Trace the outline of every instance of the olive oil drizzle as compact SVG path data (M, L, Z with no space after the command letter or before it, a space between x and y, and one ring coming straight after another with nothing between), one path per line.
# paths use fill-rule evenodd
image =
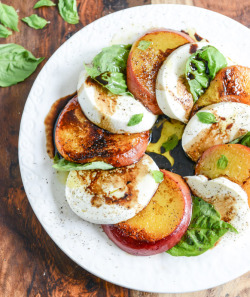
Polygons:
M146 152L150 153L151 152L156 153L162 155L168 159L172 167L174 164L174 159L171 155L171 151L167 152L161 152L165 150L162 148L162 144L167 141L168 137L174 134L176 134L179 140L183 137L182 136L184 130L185 124L173 119L169 120L166 118L162 118L155 124L156 128L160 128L161 125L162 127L161 134L159 140L154 143L150 142L148 146Z

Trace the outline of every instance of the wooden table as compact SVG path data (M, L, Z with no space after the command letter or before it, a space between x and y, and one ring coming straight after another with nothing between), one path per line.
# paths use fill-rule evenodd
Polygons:
M0 297L11 297L34 296L38 297L51 296L57 297L84 296L137 296L200 297L250 297L250 273L217 288L190 294L151 294L125 289L102 280L92 275L71 261L53 242L41 226L30 206L23 188L18 165L18 140L19 126L24 105L33 82L46 61L59 47L63 43L76 32L89 23L109 13L133 6L154 3L179 3L198 6L219 12L240 22L250 28L250 0L231 1L227 0L177 0L173 1L147 0L82 0L78 0L78 9L81 22L77 25L70 25L63 21L59 15L56 8L40 8L37 13L51 22L44 30L35 30L20 22L19 26L20 32L16 32L6 40L1 39L0 43L17 43L28 49L37 57L45 56L46 60L40 65L35 73L24 82L14 86L0 89L0 124L1 130L0 153L0 200L1 204L0 211ZM36 0L3 0L5 4L12 5L17 9L21 18L34 13L32 8Z

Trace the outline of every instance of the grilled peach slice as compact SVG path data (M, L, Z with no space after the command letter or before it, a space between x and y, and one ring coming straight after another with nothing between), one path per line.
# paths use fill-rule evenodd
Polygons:
M76 96L66 105L58 119L55 130L55 143L58 151L66 160L79 163L84 163L98 161L103 161L112 165L115 167L121 167L130 165L136 162L143 156L149 141L149 131L129 135L117 134L113 134L102 129L96 126L87 119L83 113L79 104Z
M164 175L164 179L149 203L145 208L134 217L124 222L114 225L103 225L102 227L107 235L118 247L127 252L134 255L147 256L157 254L165 251L171 248L178 243L188 227L191 217L191 196L189 188L181 177L181 176L165 170L161 170Z
M224 144L220 145L217 145L210 148L205 151L199 160L196 166L195 171L195 175L204 175L209 178L212 179L223 176L238 184L242 186L245 181L249 179L250 173L250 148L247 147L240 144ZM223 169L219 168L217 163L221 156L225 156L228 161L227 166Z
M182 45L190 42L194 42L194 40L186 34L181 32L161 29L163 30L156 30L146 34L134 42L127 61L127 83L129 91L138 99L150 110L155 114L163 114L159 107L156 100L155 89L156 78L159 70L166 57L176 48Z
M248 204L250 208L250 178L246 181L245 181L242 187L244 189L248 196Z
M236 102L242 103L250 105L250 68L242 66L237 65L227 67L219 71L204 94L198 99L193 108L191 116L192 116L200 109L206 106L224 101Z

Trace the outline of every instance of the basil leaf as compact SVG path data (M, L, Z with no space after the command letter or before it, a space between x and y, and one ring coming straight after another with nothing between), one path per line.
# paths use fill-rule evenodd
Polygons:
M198 100L199 96L201 96L209 86L210 82L215 76L218 71L227 66L227 62L226 59L215 47L208 45L197 51L188 58L186 65L186 71L185 75L189 85L191 94L193 95L194 102Z
M199 112L198 111L197 116L200 122L207 124L210 124L218 122L216 120L216 119L215 115L211 113L207 112Z
M139 42L139 45L137 47L142 50L146 50L151 44L151 42L150 41L142 40Z
M220 155L222 156L218 159L217 164L217 168L220 169L225 169L227 167L228 163L228 158L224 155Z
M94 78L95 82L96 81L111 92L112 93L118 95L132 95L131 93L127 91L127 86L125 76L123 73L116 72L110 73L112 72L106 72Z
M5 87L13 85L24 80L32 74L40 63L45 59L43 58L36 58L28 51L21 46L16 44L4 44L0 46L0 86Z
M59 0L58 6L60 14L64 20L70 24L75 24L79 23L79 18L77 10L76 0Z
M101 72L99 73L108 72L122 72L126 71L128 55L131 48L131 47L130 43L129 45L113 45L109 47L103 48L101 52L94 57L93 62L93 66Z
M143 112L142 114L136 114L132 116L131 117L127 125L128 126L134 126L138 124L142 121L143 116Z
M35 9L45 6L50 6L48 7L52 6L56 6L56 4L50 0L41 0L39 1L35 4L33 8Z
M178 144L179 140L177 135L176 134L172 134L174 135L169 136L166 142L162 144L162 146L165 150L165 152L167 152L174 149Z
M0 38L6 38L11 35L12 35L12 32L7 29L7 28L0 24Z
M209 249L213 247L218 240L228 231L238 233L236 229L228 223L221 220L221 216L215 209L213 205L206 202L202 199L197 197L192 197L193 205L193 211L191 221L189 226L186 232L179 243L175 246L166 252L173 256L197 256L205 252Z
M152 172L151 170L151 173L156 183L161 183L163 180L164 179L164 175L161 171L157 170L153 170Z
M19 32L18 27L18 15L15 9L11 6L10 6L3 4L0 1L0 22L5 26L15 31Z
M59 171L81 170L92 170L96 169L107 170L114 168L113 166L107 163L100 161L89 163L81 164L68 161L63 158L60 159L56 154L54 158L53 168L57 169Z
M244 135L240 137L233 140L234 141L228 142L231 144L237 144L237 143L250 147L250 131L248 132Z
M101 52L94 57L93 62L93 67L89 67L84 65L87 72L90 77L107 89L112 93L118 95L127 95L134 96L127 90L126 77L126 69L127 61L130 49L131 49L131 45L112 45L112 46L104 48Z
M48 22L48 21L43 18L38 16L39 15L33 14L32 15L28 17L22 18L22 21L26 23L31 27L35 29L41 29L45 27Z

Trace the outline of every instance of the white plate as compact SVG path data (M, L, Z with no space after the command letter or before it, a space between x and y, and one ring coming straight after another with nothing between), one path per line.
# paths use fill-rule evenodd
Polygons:
M188 258L182 257L172 257L165 253L150 257L138 257L129 255L122 251L109 241L99 226L84 221L79 218L69 209L64 196L64 185L59 182L56 172L51 168L52 162L46 154L44 124L44 119L54 101L59 98L75 91L79 73L83 66L83 62L89 62L103 47L108 46L112 43L130 43L147 30L162 27L180 30L195 29L198 34L206 38L211 42L223 47L225 52L235 60L244 65L250 65L250 31L242 25L222 15L206 10L195 7L176 5L152 5L127 9L104 17L83 28L60 47L48 61L38 76L31 90L25 106L21 122L19 144L19 160L23 183L30 203L37 217L50 236L61 249L74 261L85 269L101 278L121 286L143 291L173 293L201 290L219 285L235 278L246 272L250 269L250 235L242 242L234 242L230 245L225 247L218 246L202 255L197 257Z

